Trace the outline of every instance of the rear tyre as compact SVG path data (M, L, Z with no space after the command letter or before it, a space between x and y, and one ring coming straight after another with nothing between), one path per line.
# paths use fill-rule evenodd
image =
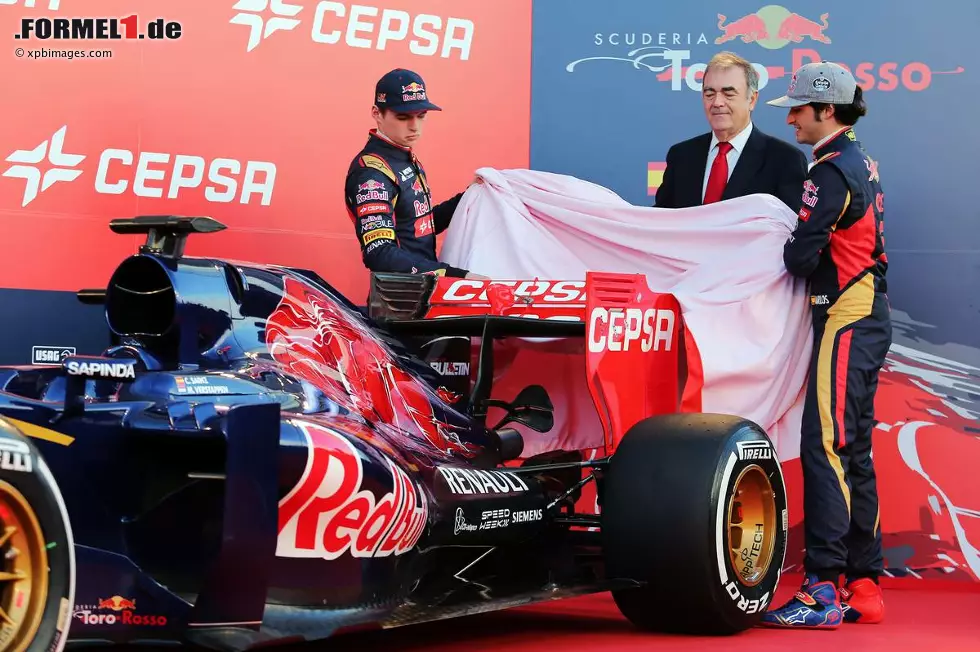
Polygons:
M33 444L8 422L0 418L0 609L0 652L60 652L65 646L73 609L75 568L74 545L64 502L51 472Z
M735 634L757 625L773 597L784 560L787 541L786 491L776 452L764 431L751 421L726 415L702 414L675 414L647 418L631 428L618 446L605 475L602 514L602 538L608 578L631 579L639 586L613 591L613 597L624 616L640 629L687 634Z

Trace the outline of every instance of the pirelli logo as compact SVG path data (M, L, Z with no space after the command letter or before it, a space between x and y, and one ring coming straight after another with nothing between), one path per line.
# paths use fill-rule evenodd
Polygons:
M737 442L736 445L738 452L738 456L740 460L768 460L773 458L773 450L769 442L756 440L756 441Z
M380 239L395 240L395 235L394 230L389 228L384 228L382 229L376 229L368 232L363 235L362 240L365 245Z

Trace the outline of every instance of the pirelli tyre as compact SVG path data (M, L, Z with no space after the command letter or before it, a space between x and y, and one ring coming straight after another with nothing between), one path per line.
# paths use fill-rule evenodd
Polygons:
M608 577L637 581L637 587L613 591L613 597L623 615L640 629L666 632L715 635L734 634L755 626L772 600L784 561L788 530L785 485L776 452L764 431L751 421L726 415L702 414L677 414L648 418L634 425L622 439L604 476L601 517L603 548Z
M0 607L5 617L0 617L0 652L60 652L65 646L73 609L75 568L74 545L63 498L49 469L35 447L11 422L0 417L0 565Z

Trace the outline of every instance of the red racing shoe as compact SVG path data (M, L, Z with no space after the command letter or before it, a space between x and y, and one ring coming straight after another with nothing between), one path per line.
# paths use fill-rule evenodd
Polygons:
M842 609L838 589L834 583L829 581L818 582L815 575L807 574L802 587L785 605L764 614L761 625L769 627L808 629L836 629L842 624Z
M839 589L839 597L845 623L876 624L884 619L884 607L883 596L880 586L870 579L863 578L849 581L846 586Z

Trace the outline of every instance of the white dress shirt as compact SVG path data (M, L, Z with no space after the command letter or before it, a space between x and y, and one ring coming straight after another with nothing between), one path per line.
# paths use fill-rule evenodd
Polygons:
M728 173L728 179L730 179L739 158L751 133L753 126L751 120L746 127L737 135L729 141L733 148L727 153ZM720 141L713 133L703 178L702 191L702 202L704 199L709 179L712 165L719 152L718 146Z

